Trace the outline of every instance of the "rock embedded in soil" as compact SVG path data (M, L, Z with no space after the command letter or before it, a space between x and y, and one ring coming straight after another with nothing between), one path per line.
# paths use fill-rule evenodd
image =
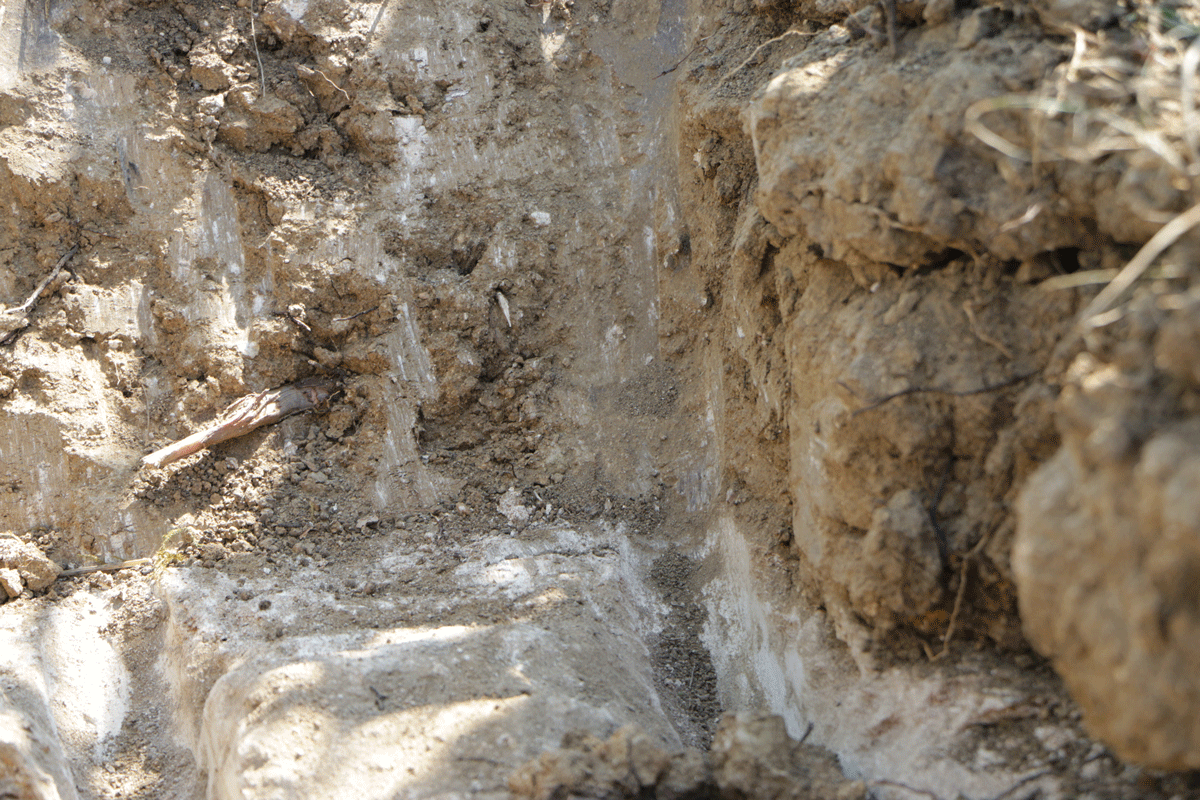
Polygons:
M773 798L795 800L866 800L866 786L860 781L850 781L845 778L834 755L821 748L794 740L788 736L783 718L758 712L726 716L716 731L711 751L715 779L724 798Z
M9 597L18 597L25 587L33 591L40 591L50 585L61 571L59 565L45 556L36 546L24 542L11 533L0 533L0 570L4 573L0 578L0 582Z
M942 558L938 548L937 533L927 509L915 492L908 490L897 493L884 507L876 509L862 546L862 557L856 561L845 579L853 605L870 619L886 622L892 618L928 613L942 597Z
M697 798L712 796L714 788L711 767L699 752L691 749L672 752L666 750L634 724L619 729L605 741L590 733L567 734L560 748L548 751L524 765L510 776L508 784L514 798L526 800L546 800L566 796L613 798L650 796L655 797Z

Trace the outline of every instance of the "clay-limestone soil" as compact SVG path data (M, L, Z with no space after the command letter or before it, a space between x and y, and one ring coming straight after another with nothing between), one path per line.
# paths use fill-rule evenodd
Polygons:
M467 0L16 0L0 7L0 526L0 723L0 798L860 798L1200 797L1200 367L1196 256L1200 18L1188 2L745 0L474 2ZM142 457L208 426L239 399L316 377L337 390L319 406L154 468Z

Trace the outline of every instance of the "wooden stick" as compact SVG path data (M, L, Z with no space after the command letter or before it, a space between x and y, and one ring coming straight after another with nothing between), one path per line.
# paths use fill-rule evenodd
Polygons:
M236 401L202 430L142 458L142 466L160 467L223 441L241 436L265 425L274 423L294 414L310 410L328 402L340 388L336 380L322 378L309 378L294 384L246 396Z
M141 558L126 561L102 564L65 570L61 571L58 576L59 578L76 576L98 572L109 572L143 566L152 563L151 558Z

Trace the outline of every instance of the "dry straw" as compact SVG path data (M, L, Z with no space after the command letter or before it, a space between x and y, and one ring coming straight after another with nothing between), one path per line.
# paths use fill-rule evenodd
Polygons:
M1165 166L1172 187L1195 203L1190 208L1164 215L1160 209L1130 209L1148 219L1165 223L1118 273L1103 276L1111 280L1080 314L1075 335L1114 321L1122 312L1112 309L1128 289L1148 272L1157 259L1182 237L1200 224L1200 114L1196 108L1197 70L1200 65L1200 27L1185 23L1154 5L1142 19L1126 19L1131 36L1122 42L1075 28L1071 59L1058 71L1052 95L1012 94L977 101L966 110L964 127L978 139L1013 161L1033 165L1036 180L1038 164L1068 161L1090 164L1115 154L1150 153ZM1096 282L1094 274L1071 281L1047 282L1046 288L1062 288Z

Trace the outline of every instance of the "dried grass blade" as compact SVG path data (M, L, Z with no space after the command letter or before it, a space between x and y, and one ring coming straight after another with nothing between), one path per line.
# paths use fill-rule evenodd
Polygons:
M1114 302L1135 282L1142 276L1155 260L1169 247L1190 230L1200 224L1200 203L1179 215L1160 229L1141 249L1109 284L1084 310L1080 317L1082 328L1095 327L1093 323L1096 317L1109 309Z

